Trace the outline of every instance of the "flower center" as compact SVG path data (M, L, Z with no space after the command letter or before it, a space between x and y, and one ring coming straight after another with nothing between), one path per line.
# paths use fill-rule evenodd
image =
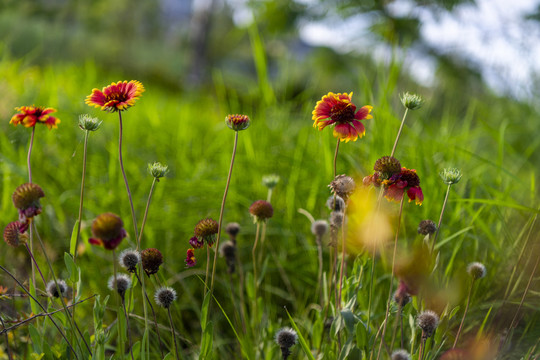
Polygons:
M333 106L330 111L332 120L338 123L344 123L351 122L354 118L354 112L356 109L353 104L341 102Z

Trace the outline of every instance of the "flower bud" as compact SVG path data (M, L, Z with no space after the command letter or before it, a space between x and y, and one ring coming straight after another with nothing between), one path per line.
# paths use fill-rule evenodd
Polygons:
M95 131L99 129L102 123L102 121L87 114L83 114L79 116L79 120L78 124L80 129L86 131Z
M159 271L159 267L163 264L163 257L160 251L154 248L149 248L141 251L141 260L142 266L148 276L156 273Z
M254 222L264 222L273 216L273 209L272 205L268 202L264 200L257 200L250 206L249 210L250 214L254 217Z
M402 95L400 99L402 103L407 109L414 110L421 108L424 103L424 101L422 97L418 95L414 94L409 94L411 93L407 92Z
M225 118L225 122L227 126L231 129L235 131L239 131L247 129L250 125L251 122L249 117L246 115L241 115L238 114L234 115L229 115Z
M448 185L452 185L457 183L461 180L462 174L460 170L456 168L444 168L440 173L440 175L444 183Z
M157 305L162 307L166 309L168 309L176 299L177 297L176 291L172 288L168 287L160 287L156 292L154 298Z
M159 181L159 179L163 177L167 174L169 170L167 165L164 165L159 162L155 162L151 164L149 162L148 166L148 170L151 175L157 180L155 181Z
M467 270L468 274L474 279L472 280L477 280L484 277L486 274L486 268L482 263L478 262L473 262L468 265Z
M273 189L279 182L280 180L280 176L276 174L269 174L271 175L267 175L263 176L262 181L264 185L265 186L269 189Z

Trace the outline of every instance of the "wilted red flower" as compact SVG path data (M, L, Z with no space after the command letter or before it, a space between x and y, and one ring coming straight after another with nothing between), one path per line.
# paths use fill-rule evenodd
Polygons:
M45 195L42 189L39 185L32 183L26 183L17 187L14 192L12 196L12 200L14 205L19 211L19 221L23 223L27 222L27 219L30 219L37 215L41 213L42 209L39 200Z
M27 128L34 127L38 122L47 126L49 130L53 128L57 128L57 124L62 122L57 118L49 114L56 112L56 109L52 108L37 107L33 105L34 106L25 106L14 108L20 112L16 114L11 118L10 123L16 126L20 124Z
M196 259L194 253L194 249L191 248L187 250L187 254L185 262L188 267L192 267L196 265Z
M163 264L163 257L161 253L158 249L153 248L149 248L141 251L141 260L142 266L148 276L156 273L159 271L159 267Z
M118 215L111 213L105 213L98 216L92 223L92 230L93 238L89 238L89 243L93 245L103 246L105 249L112 250L116 248L127 235L126 231L123 227L123 222Z
M88 95L85 101L86 104L99 108L104 111L115 112L125 110L134 105L137 100L145 90L141 82L134 80L128 81L120 81L105 87L101 90L94 88L91 95Z
M264 200L257 200L250 206L249 210L250 214L254 217L255 222L264 222L273 216L273 209L272 205L268 202Z
M318 101L312 113L312 118L314 122L314 126L321 130L327 126L335 124L333 134L341 140L347 142L351 140L356 141L358 137L363 137L365 133L364 125L359 121L372 118L371 114L372 106L365 105L356 112L356 106L351 102L352 94L340 93L336 94L330 92Z
M26 233L25 233L28 227L28 223L21 223L17 221L8 224L4 230L3 236L6 243L12 247L16 247L23 243L26 243L28 237Z
M424 198L421 187L419 186L420 180L414 169L408 169L403 167L400 173L392 175L389 179L382 182L386 187L385 196L388 200L392 200L400 202L406 190L410 202L414 200L417 205L421 205Z
M204 241L199 239L197 236L194 236L190 238L189 243L194 249L198 249L203 247L204 245Z

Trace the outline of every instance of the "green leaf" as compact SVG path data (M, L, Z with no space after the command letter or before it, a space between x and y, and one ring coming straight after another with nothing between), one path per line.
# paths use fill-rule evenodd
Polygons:
M210 300L209 292L208 291L204 298L201 310L201 324L203 333L205 331L208 319L208 312Z
M174 360L174 355L172 353L168 353L164 358L163 360Z
M201 342L201 352L200 357L203 359L209 359L209 356L212 351L213 335L213 322L211 321L206 325Z
M29 290L30 294L35 298L33 299L37 299L36 288L35 290L35 285L33 282L31 276L29 279ZM35 301L31 298L29 298L31 309L33 314L38 314L40 310L38 306Z
M300 332L296 324L287 309L285 307L285 310L291 322L291 324L294 329L297 333L300 344L303 350L307 357L311 360L315 360L315 358L311 352L310 348L306 341Z
M69 274L69 278L73 281L76 281L76 277L75 275L77 268L77 266L76 266L72 256L69 254L68 253L64 253L64 261Z
M356 325L356 340L357 344L356 344L358 348L363 349L366 347L368 340L368 335L367 330L365 326L362 322L358 322Z
M29 324L29 332L30 338L32 342L33 349L35 353L44 355L43 354L42 341L43 337L40 334L38 330L31 324L30 326Z
M75 255L76 248L77 244L77 233L79 224L79 220L77 220L74 225L71 236L70 245L70 253L73 258Z

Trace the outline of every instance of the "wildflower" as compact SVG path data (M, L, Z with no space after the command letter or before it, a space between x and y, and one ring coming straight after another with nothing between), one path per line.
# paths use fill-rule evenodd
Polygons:
M417 318L417 325L423 330L422 337L427 338L431 337L433 333L437 327L439 323L439 316L434 312L430 310L426 310L420 314Z
M123 227L123 222L118 215L111 213L105 213L98 216L92 223L92 230L93 238L89 238L89 243L93 245L103 246L105 249L114 250L128 234Z
M24 222L43 212L40 204L39 199L45 196L45 195L42 189L39 185L32 183L25 183L16 188L12 196L12 200L14 205L19 211L19 222Z
M235 272L236 254L236 245L231 241L228 241L224 242L220 249L220 254L225 258L228 268L228 273L230 274Z
M282 328L276 333L275 337L275 341L280 347L282 352L282 356L284 360L286 360L291 353L290 348L295 345L298 341L298 336L295 330L288 328Z
M389 156L383 156L376 161L374 165L374 169L376 173L378 173L379 177L383 180L389 179L393 175L400 173L402 168L400 162L396 158Z
M85 101L86 104L99 108L104 111L112 112L123 111L134 105L136 101L145 90L141 82L134 80L128 81L120 81L105 87L101 90L94 88L91 95L88 95Z
M265 186L269 189L273 189L279 182L280 180L280 176L276 174L269 174L271 175L267 175L263 176L262 181L264 185Z
M440 175L444 183L448 185L452 185L457 183L461 180L462 174L460 170L456 168L444 168L440 173Z
M227 225L225 229L226 232L230 237L232 241L236 241L236 238L241 229L240 224L239 224L235 222L227 224Z
M424 220L419 223L418 228L417 230L419 234L424 235L430 235L434 234L437 230L437 225L431 220Z
M273 209L272 205L268 202L264 200L257 200L250 206L249 211L253 217L255 222L264 222L273 216Z
M415 110L420 108L423 106L424 102L423 98L421 96L414 94L410 94L409 92L405 92L400 98L401 102L402 102L403 106L410 110Z
M169 170L167 165L164 165L159 162L155 162L151 164L148 164L148 170L151 175L157 180L155 181L159 181L159 179L163 177L167 174Z
M148 276L156 273L159 271L159 267L163 264L163 257L161 253L158 249L153 248L149 248L141 251L141 260L142 266L144 270Z
M312 234L321 237L328 231L329 225L327 221L325 220L317 220L312 223L311 230Z
M191 248L187 250L186 258L185 262L187 267L193 267L197 264L196 259L194 254L194 250L195 249Z
M136 271L137 264L138 265L141 261L141 256L140 254L137 250L127 249L123 251L122 252L119 257L119 262L121 266L127 270L127 271L132 273Z
M333 193L340 197L345 201L347 200L349 196L353 193L356 187L354 180L350 177L346 175L342 174L343 175L337 175L334 179L329 186L332 192Z
M54 280L49 281L46 286L47 294L48 292L49 296L58 298L62 295L63 296L65 296L67 291L67 285L65 281L59 279L55 282ZM59 295L58 290L59 289L60 290L60 294ZM58 284L58 288L57 288L56 284Z
M339 196L333 196L333 195L328 198L326 205L330 210L339 212L343 212L345 209L345 203L343 199Z
M250 125L251 123L250 118L246 115L241 115L238 114L234 115L227 115L225 119L225 122L227 126L231 129L235 131L239 131L247 129Z
M421 187L419 186L420 180L414 169L402 168L401 172L392 176L387 180L382 181L382 183L385 187L385 196L388 200L401 201L404 194L406 192L410 202L414 200L417 205L421 205L424 198Z
M203 241L207 243L208 246L212 246L215 240L216 236L218 232L219 225L216 221L211 218L206 218L199 221L196 225L194 229L194 233L196 237Z
M410 354L405 350L401 349L393 352L391 356L391 360L409 360L411 359Z
M94 131L98 130L102 123L102 121L97 118L91 116L87 114L84 114L79 116L79 120L78 124L80 129L86 131Z
M154 298L157 305L162 307L166 309L168 309L175 300L176 300L177 296L176 292L173 288L167 287L160 287L156 292Z
M194 249L198 249L203 247L204 245L204 241L200 240L199 239L197 236L194 236L190 238L189 243Z
M10 121L14 126L21 124L26 128L34 127L38 122L47 126L49 130L56 128L61 121L57 118L49 114L56 112L57 110L52 108L48 108L32 106L23 106L15 108L19 113L14 114Z
M25 233L28 227L28 223L21 223L16 221L8 224L4 230L3 235L5 242L12 247L16 247L27 242L29 236Z
M131 286L132 285L130 277L124 274L117 274L116 277L113 275L109 278L108 283L108 288L112 291L117 291L121 298L124 299L125 293Z
M365 129L361 121L362 120L373 118L371 114L372 106L365 105L356 112L356 106L351 102L352 94L341 93L335 94L331 92L324 96L317 103L312 113L312 118L314 122L314 126L321 130L327 126L335 124L333 133L334 137L338 137L341 141L347 142L351 140L355 141L365 135Z
M473 262L468 265L467 270L468 274L474 279L472 280L477 280L483 278L486 274L486 268L482 263L478 262Z

